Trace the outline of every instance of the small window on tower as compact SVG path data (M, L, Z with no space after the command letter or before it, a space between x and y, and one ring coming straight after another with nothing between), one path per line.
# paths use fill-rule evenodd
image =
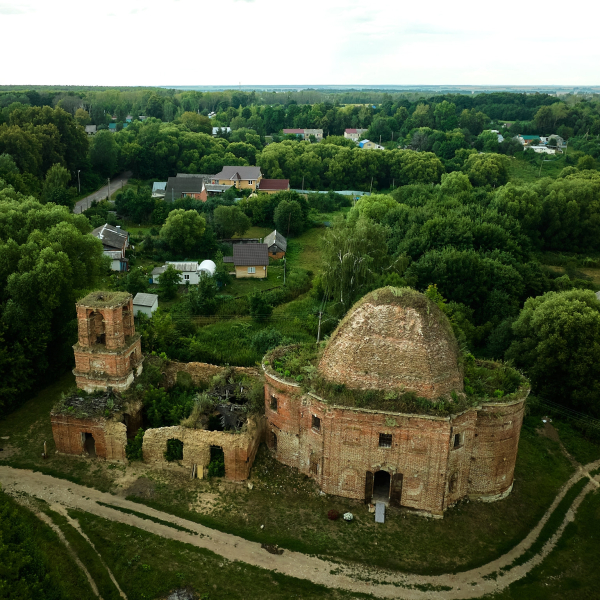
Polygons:
M462 437L460 433L454 435L454 448L457 448L461 446Z
M271 436L272 447L274 451L277 451L277 436L273 431L271 434L272 438Z
M272 395L271 397L270 408L277 413L278 403L276 396Z
M392 434L388 434L380 433L379 436L379 447L391 448L392 446Z
M314 429L316 431L320 431L321 423L321 419L318 417L314 415L312 415L312 429Z

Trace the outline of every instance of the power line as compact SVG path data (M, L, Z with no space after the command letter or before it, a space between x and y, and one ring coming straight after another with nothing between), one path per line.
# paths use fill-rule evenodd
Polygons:
M594 418L569 408L548 400L539 400L539 403L552 411L560 414L580 423L590 426L594 428L600 429L600 420Z

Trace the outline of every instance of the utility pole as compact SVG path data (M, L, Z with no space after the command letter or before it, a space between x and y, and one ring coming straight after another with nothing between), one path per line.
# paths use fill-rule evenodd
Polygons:
M372 191L373 177L372 176L370 187L370 194Z
M286 258L284 254L284 274L283 283L285 286L286 278Z
M321 323L322 319L322 311L320 311L319 314L318 330L317 339L317 345L319 344L320 340Z
M108 183L108 195L107 200L110 201L110 178L107 179Z
M79 195L81 193L80 182L80 178L79 173L80 175L80 170L77 171L78 179L78 191Z

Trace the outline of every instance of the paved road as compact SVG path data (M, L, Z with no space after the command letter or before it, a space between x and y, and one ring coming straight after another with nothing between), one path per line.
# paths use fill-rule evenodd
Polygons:
M473 599L499 591L523 577L546 557L559 540L567 524L573 520L578 507L588 492L599 488L598 477L592 478L589 473L600 466L600 460L580 468L563 487L541 520L526 538L505 555L481 567L464 572L434 576L419 576L348 563L333 562L287 550L281 555L268 554L258 543L212 529L176 516L102 492L36 472L0 465L0 482L5 493L19 497L22 493L46 500L52 509L60 511L65 507L78 509L107 519L131 525L162 537L183 542L207 549L232 561L240 561L265 569L273 570L288 576L306 579L325 586L373 595L377 597L410 600L456 600ZM540 552L524 564L510 568L511 563L528 549L538 537L542 528L567 492L583 475L591 480L573 502L566 516L554 535L544 545ZM186 529L177 530L165 525L141 518L140 513ZM138 515L122 513L118 508L133 510Z
M92 194L77 202L73 210L76 214L81 213L85 210L90 207L93 201L99 201L108 198L108 184ZM127 184L128 180L131 176L133 172L127 171L117 176L110 181L110 191L111 195L118 189Z

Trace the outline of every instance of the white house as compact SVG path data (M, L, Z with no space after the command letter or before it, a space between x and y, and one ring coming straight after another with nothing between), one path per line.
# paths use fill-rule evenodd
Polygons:
M140 313L142 313L149 317L151 317L158 307L158 294L141 293L137 293L133 301L133 306L134 316L136 316Z
M367 129L356 129L348 128L350 129L345 129L344 136L346 139L350 139L356 142L358 142L360 138L363 134L367 132Z
M204 273L213 274L216 267L215 262L208 260L201 263L190 261L183 262L167 261L164 266L154 268L152 272L152 280L154 284L158 284L160 280L160 275L166 270L169 265L172 265L175 269L181 273L181 278L180 283L184 284L188 283L194 285L199 283L200 276Z

